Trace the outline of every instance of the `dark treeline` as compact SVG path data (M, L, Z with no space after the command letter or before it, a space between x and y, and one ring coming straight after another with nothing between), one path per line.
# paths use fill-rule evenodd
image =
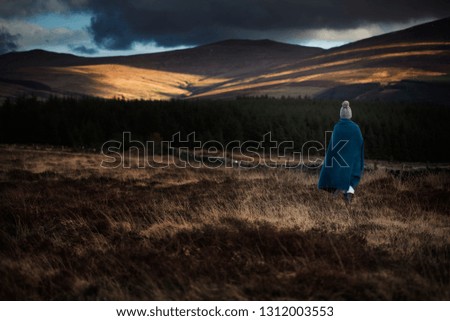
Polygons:
M110 100L95 98L76 99L68 98L51 98L45 101L39 101L33 98L21 98L14 101L6 100L0 108L0 143L39 144L61 145L73 147L100 147L106 140L122 140L122 132L129 131L133 140L145 141L152 140L170 140L173 134L180 132L181 137L195 131L197 141L218 140L222 145L234 140L244 141L248 140L261 141L264 133L272 132L272 139L278 141L294 141L296 149L300 150L305 142L313 140L324 142L325 132L333 129L333 125L339 118L340 102L332 102L295 98L278 99L264 98L244 98L233 100L208 100L138 101ZM359 124L365 139L366 158L408 161L450 161L448 149L450 145L450 136L447 131L450 120L450 108L444 106L398 103L360 102L351 102L353 113L353 120Z

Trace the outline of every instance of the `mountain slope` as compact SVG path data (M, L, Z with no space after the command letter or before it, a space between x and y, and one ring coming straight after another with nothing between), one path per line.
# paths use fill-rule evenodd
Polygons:
M405 29L361 40L332 49L329 51L338 51L359 48L368 48L379 45L385 45L389 43L405 43L412 42L416 43L437 42L445 42L450 40L449 31L450 25L450 17L422 24Z
M0 57L0 69L3 75L0 79L0 95L8 96L8 91L13 91L12 95L23 94L32 89L35 94L45 96L49 93L35 90L36 85L41 87L46 86L52 88L51 93L59 95L93 95L105 97L116 97L152 99L163 99L192 96L194 92L206 91L213 85L220 85L230 79L235 79L258 74L287 62L291 62L323 52L323 49L284 44L268 40L255 41L247 40L229 40L190 49L151 54L128 56L89 58L47 52L40 50L7 54ZM18 80L26 80L34 86L18 86Z
M254 78L241 79L233 85L229 83L226 88L222 87L204 94L203 96L222 96L241 94L255 94L289 95L307 94L314 97L330 99L410 100L429 101L448 103L449 99L450 47L450 19L448 18L399 31L363 40L337 48L330 49L321 54L306 58L293 63L288 63Z
M328 50L285 44L267 40L227 40L190 49L143 55L91 58L79 57L67 54L59 54L36 50L28 52L12 53L0 56L0 97L9 97L32 93L38 96L59 95L91 95L105 97L123 97L129 99L212 98L230 98L240 95L298 96L303 95L326 99L411 100L442 102L449 101L450 65L450 17L400 31L366 39Z

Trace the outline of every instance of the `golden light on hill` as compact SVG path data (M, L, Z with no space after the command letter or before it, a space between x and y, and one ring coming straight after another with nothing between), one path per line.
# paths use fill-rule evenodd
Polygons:
M351 53L356 53L386 49L397 49L401 48L403 52L404 51L408 51L408 48L422 47L445 46L450 45L450 42L444 41L438 41L434 42L418 42L400 43L381 45L370 46L359 48L354 48L347 50L340 50L336 52L328 53L309 58L309 60L314 60L321 59L325 57L329 57L348 54Z
M416 33L406 30L403 38L390 34L368 39L341 47L328 50L290 45L267 41L230 41L184 50L163 53L125 57L83 58L72 56L63 57L53 53L38 52L26 56L22 65L13 59L7 61L10 65L0 66L3 71L0 81L0 97L17 96L31 93L42 97L72 95L79 96L88 95L110 98L164 100L183 98L231 98L242 95L294 96L305 95L314 97L338 86L366 84L371 83L383 86L402 81L433 81L446 82L450 71L450 41L445 41L445 37L439 36L433 41L434 28L429 41L413 40Z
M169 99L175 97L190 96L189 86L200 83L201 76L140 68L121 65L100 65L65 67L39 68L29 70L31 76L34 80L46 83L53 88L60 91L64 91L68 88L76 92L83 92L87 94L108 98L143 99ZM201 84L206 85L225 80L218 78L213 80L204 80Z

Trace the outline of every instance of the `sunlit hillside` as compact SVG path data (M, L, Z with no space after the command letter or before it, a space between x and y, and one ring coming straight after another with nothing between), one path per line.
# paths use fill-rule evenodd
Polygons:
M440 102L448 101L450 65L450 37L447 32L450 26L450 19L445 19L400 31L364 40L338 48L328 50L284 44L271 41L231 40L184 50L153 54L124 57L87 58L37 51L0 55L0 96L4 98L28 94L45 97L49 95L90 95L108 98L119 97L127 99L215 98L230 98L244 95L295 96L304 95L321 98L377 99L386 100L428 100Z

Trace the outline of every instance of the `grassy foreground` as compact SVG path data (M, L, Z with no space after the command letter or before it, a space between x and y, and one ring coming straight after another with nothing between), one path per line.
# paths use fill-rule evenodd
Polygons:
M0 299L16 300L207 300L211 299L302 300L450 300L450 176L448 172L426 174L409 178L393 176L383 170L366 172L351 208L347 208L342 200L316 189L317 175L293 170L179 169L102 169L99 165L102 159L101 155L24 150L2 147L0 153Z

